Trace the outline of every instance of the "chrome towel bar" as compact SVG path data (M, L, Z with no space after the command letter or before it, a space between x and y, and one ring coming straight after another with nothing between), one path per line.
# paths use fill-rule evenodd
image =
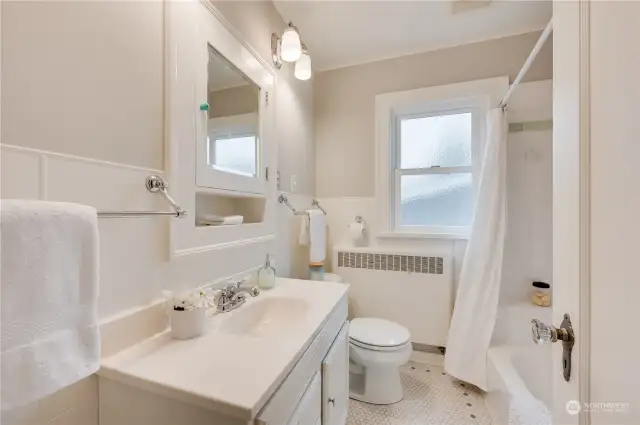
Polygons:
M172 216L177 218L181 218L187 215L187 212L179 206L167 192L168 184L162 177L152 175L147 177L145 185L148 190L153 193L159 193L172 207L174 211L101 211L97 213L99 218L128 218L164 216Z
M278 202L280 203L284 203L289 209L293 211L294 215L307 215L307 211L297 211L290 203L286 195L281 194L278 198ZM321 207L316 199L313 199L312 202L313 207L320 209L326 216L326 211Z

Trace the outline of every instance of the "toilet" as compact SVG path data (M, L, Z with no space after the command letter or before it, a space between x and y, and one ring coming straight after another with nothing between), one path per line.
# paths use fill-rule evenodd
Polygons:
M396 403L403 399L403 389L399 371L399 367L408 361L412 352L412 347L409 331L404 327L394 322L377 318L356 318L350 321L349 336L349 388L350 398L363 402L380 405L386 405ZM341 276L333 274L325 274L324 281L342 282Z
M412 345L410 341L410 333L406 328L398 324L387 320L375 318L357 318L351 321L349 331L349 376L350 398L368 403L382 405L397 403L403 399L403 389L400 376L399 367L407 362L412 352Z

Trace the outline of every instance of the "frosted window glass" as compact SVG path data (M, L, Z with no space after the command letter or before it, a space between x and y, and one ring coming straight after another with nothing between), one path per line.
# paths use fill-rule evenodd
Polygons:
M471 226L473 210L473 190L471 173L455 173L449 174L401 175L401 191L400 195L401 201L399 218L401 226Z
M456 114L418 118L402 119L400 123L400 165L402 169L415 168L424 168L434 166L448 167L453 166L471 166L472 113Z
M219 170L242 175L256 176L257 161L256 152L256 137L252 136L234 137L213 139L212 147L210 145L210 165Z

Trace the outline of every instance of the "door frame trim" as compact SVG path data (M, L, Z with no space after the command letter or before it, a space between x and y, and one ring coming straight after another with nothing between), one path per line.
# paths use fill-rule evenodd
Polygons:
M579 106L579 150L580 154L579 171L579 209L580 213L579 224L580 249L579 256L580 267L579 296L580 334L578 339L579 359L579 398L582 406L591 401L591 381L590 377L591 357L590 349L591 333L591 75L590 0L579 0L579 7ZM590 413L586 409L582 409L579 416L579 425L590 425L591 421Z

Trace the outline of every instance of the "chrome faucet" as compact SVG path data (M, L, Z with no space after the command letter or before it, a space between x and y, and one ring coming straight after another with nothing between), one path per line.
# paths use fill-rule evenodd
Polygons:
M246 294L255 297L259 295L259 290L257 287L245 288L240 287L245 281L244 279L239 281L231 283L223 288L222 288L216 304L217 310L219 312L228 312L234 310L246 302Z

